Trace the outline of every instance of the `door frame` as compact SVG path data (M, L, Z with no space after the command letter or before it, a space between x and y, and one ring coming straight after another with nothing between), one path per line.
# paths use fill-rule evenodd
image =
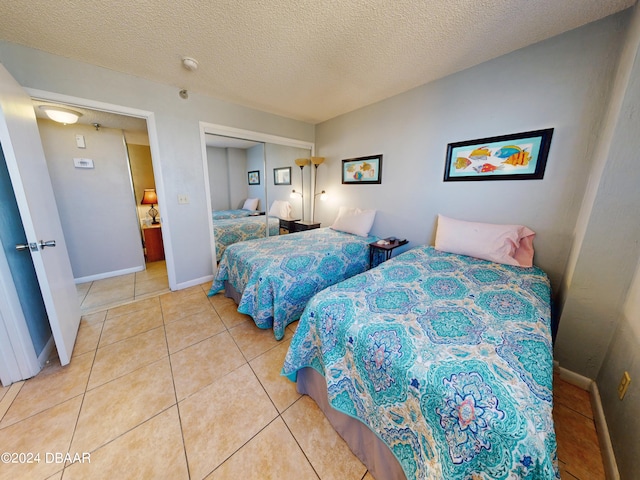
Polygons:
M97 110L116 114L146 119L152 161L152 165L156 186L156 191L160 204L168 205L166 195L160 161L159 143L154 112L78 97L30 88L23 88L33 99L63 103L72 106ZM164 209L162 216L162 233L169 287L173 291L177 290L174 259L170 233L171 229L171 221L167 209Z

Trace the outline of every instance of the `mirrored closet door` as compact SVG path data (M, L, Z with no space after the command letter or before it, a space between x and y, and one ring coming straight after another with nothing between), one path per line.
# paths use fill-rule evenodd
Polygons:
M212 232L212 242L216 263L220 261L227 246L236 242L280 234L280 219L288 215L288 219L302 219L309 214L311 189L311 166L300 168L295 159L311 157L313 144L246 131L239 131L228 134L226 127L205 127L203 133L206 151L207 186L209 191Z

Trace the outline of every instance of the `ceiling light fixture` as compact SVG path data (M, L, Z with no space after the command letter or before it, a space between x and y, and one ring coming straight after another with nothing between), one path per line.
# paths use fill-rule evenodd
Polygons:
M183 56L182 61L183 66L186 70L193 71L197 70L198 66L198 61L193 58L189 57L184 57Z
M82 115L82 113L72 110L65 108L55 106L45 105L40 105L39 107L50 119L59 123L66 124L75 124Z

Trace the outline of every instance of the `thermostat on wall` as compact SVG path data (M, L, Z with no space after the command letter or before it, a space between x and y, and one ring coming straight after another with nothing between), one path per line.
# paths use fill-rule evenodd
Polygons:
M90 169L94 168L94 164L92 159L84 158L74 158L74 166L77 168L83 168Z

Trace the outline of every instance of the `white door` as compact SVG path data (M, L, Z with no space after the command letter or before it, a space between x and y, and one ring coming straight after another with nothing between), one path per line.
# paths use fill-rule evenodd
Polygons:
M80 321L80 309L71 267L38 129L31 99L4 67L0 64L0 141L5 157L33 263L61 364L66 366L70 361Z

